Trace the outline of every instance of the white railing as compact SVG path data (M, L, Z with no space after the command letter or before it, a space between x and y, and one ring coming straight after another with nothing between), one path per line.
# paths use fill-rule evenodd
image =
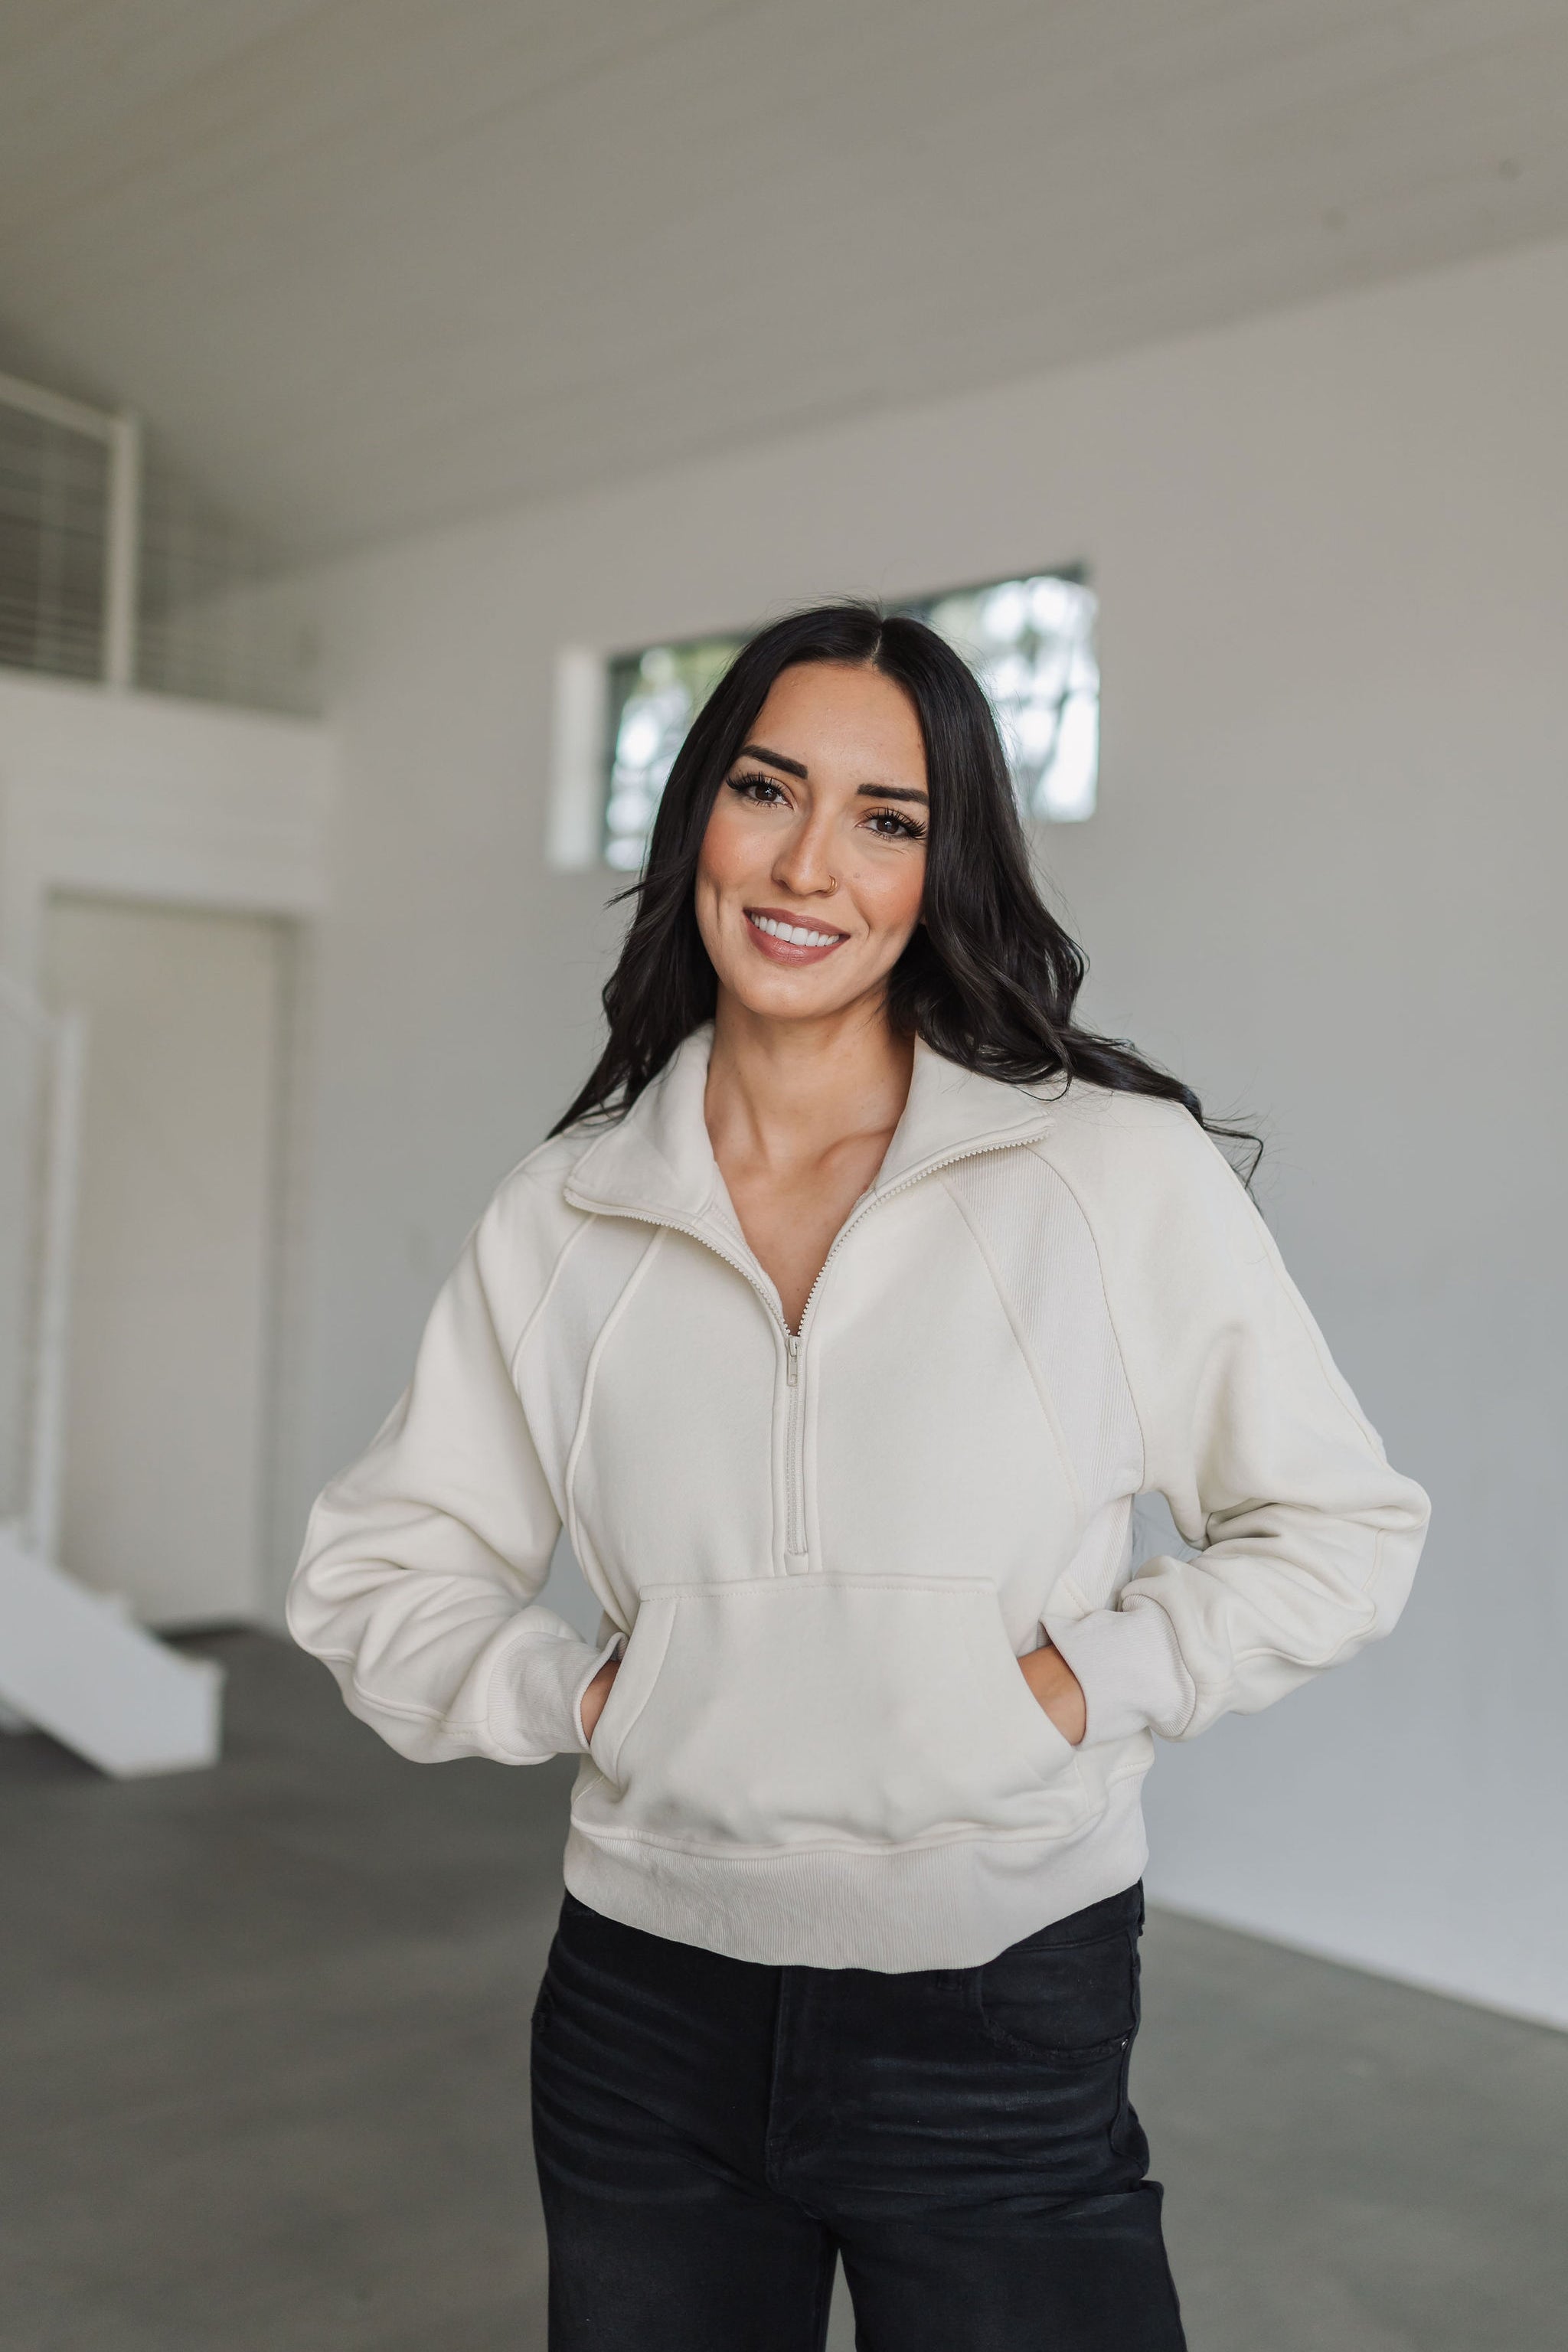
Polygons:
M142 450L141 425L133 415L102 411L0 373L0 404L47 425L101 443L107 450L107 475L102 530L103 560L101 649L101 678L105 685L124 689L134 682L140 552Z
M268 590L284 560L279 551L215 503L132 415L100 408L11 375L0 375L0 667L96 685L310 716L317 696L310 640Z

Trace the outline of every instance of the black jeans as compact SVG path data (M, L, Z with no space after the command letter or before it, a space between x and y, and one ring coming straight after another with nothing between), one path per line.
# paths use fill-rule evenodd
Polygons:
M1146 2178L1147 2145L1127 2096L1128 2060L1137 2023L1142 1887L1135 1886L1024 1939L984 1967L902 1973L762 1966L720 1956L607 1920L567 1894L533 2019L534 2140L550 2246L550 2352L820 2352L837 2252L842 2258L861 2352L1177 2352L1184 2343L1160 2228L1160 2187Z

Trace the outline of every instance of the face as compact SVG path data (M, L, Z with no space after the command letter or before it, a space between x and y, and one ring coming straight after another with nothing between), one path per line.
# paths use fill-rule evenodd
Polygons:
M755 1015L780 1020L810 1019L843 1011L860 1001L878 1001L921 916L929 807L924 749L914 707L901 688L876 670L816 662L789 668L777 678L717 797L700 853L695 902L698 923L721 986Z

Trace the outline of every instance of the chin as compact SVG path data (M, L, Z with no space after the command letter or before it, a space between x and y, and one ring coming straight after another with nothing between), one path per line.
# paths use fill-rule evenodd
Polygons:
M815 1017L840 1010L853 999L854 992L807 984L785 975L758 980L749 975L743 982L724 980L730 993L749 1012L757 1016L785 1021Z
M753 1017L784 1023L806 1021L845 1013L881 990L881 980L835 976L831 982L826 973L808 972L748 973L739 981L721 972L721 986Z

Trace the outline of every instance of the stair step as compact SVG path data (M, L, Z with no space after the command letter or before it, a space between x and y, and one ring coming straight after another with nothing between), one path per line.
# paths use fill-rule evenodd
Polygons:
M12 1531L0 1528L0 1707L43 1729L109 1775L124 1778L199 1769L216 1763L220 1750L223 1669L211 1661L184 1656L136 1624L115 1599L98 1595L26 1549Z

